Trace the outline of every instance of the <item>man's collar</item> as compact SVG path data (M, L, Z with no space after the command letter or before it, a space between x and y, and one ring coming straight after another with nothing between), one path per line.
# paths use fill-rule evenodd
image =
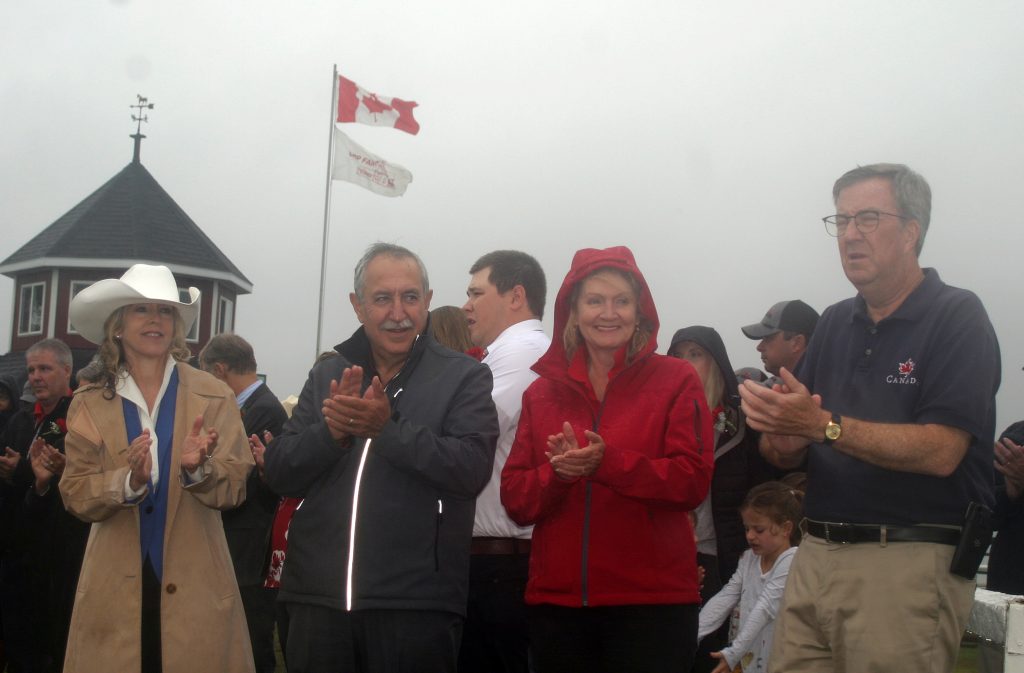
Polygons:
M491 352L505 340L511 339L515 335L525 332L532 331L542 331L543 328L540 320L535 318L530 318L515 323L505 328L492 343L487 346L485 352Z
M932 268L922 268L924 277L917 286L896 309L880 322L891 320L917 320L926 312L943 284L936 269ZM871 322L863 296L859 294L854 298L854 310L851 318Z
M241 391L236 396L236 400L239 407L242 407L246 402L263 383L258 377L254 382Z
M33 406L33 415L37 426L43 419L57 411L65 400L70 400L73 395L73 392L69 387L64 394L64 395L59 398L50 409L45 409L41 402L37 401Z
M369 341L365 333L365 329L360 325L348 339L336 345L334 349L352 364L361 366L365 369L373 367L372 354Z
M365 331L364 327L360 326L349 339L335 346L335 350L352 364L361 366L364 370L364 380L369 380L378 373L372 351L372 347ZM427 333L421 333L415 340L403 366L398 371L405 371L415 364L423 350L425 341L429 338ZM382 381L386 385L388 382Z

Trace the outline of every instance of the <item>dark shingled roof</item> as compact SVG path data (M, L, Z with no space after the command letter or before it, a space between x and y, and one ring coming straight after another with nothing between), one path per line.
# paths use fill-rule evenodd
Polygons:
M0 356L0 379L13 382L16 386L15 395L16 400L21 395L22 389L27 377L26 370L26 361L24 352L10 353Z
M239 291L245 293L251 291L251 283L205 234L158 183L141 163L133 162L11 255L0 264L0 272L10 275L8 267L46 258L86 260L134 260L164 263L171 267L192 267L208 270L221 279L231 278Z

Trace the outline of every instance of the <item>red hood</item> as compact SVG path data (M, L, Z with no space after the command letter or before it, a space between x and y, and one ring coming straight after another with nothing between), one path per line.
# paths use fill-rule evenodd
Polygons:
M637 266L632 251L623 245L602 249L585 248L576 252L569 270L557 294L554 310L554 325L551 344L548 350L531 369L544 376L555 376L566 373L569 365L564 348L563 333L570 314L569 299L575 285L596 270L603 268L612 268L630 273L640 283L639 307L643 322L649 326L651 335L644 349L637 354L638 358L656 350L657 346L656 339L660 323L648 284Z

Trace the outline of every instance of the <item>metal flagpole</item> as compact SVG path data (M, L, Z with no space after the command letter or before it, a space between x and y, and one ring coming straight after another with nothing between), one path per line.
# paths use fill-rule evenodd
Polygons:
M334 146L334 137L335 121L337 113L338 85L338 75L336 63L333 65L332 98L330 121L329 148L326 174L325 203L322 242L321 265L316 340L316 351L313 359L320 356L324 305L327 259L331 205L332 169Z

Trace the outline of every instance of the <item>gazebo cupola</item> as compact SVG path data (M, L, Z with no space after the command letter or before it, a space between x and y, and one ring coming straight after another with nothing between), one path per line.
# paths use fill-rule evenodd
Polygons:
M250 293L253 285L173 199L140 162L141 123L148 120L143 111L155 107L140 95L136 107L133 160L126 167L0 263L0 272L15 280L10 351L18 354L40 339L50 337L64 340L76 353L77 366L80 351L92 352L95 347L75 332L68 320L68 304L79 290L98 280L119 277L132 263L143 262L169 266L185 293L190 285L202 290L200 314L186 341L196 354L213 335L234 330L235 310L238 296Z

